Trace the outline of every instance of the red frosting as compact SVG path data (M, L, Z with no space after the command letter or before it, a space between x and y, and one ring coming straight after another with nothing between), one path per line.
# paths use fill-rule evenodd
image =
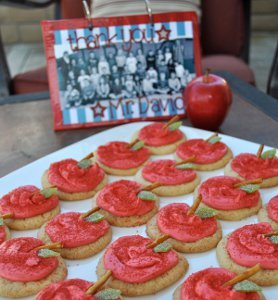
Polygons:
M100 162L105 165L112 168L119 169L126 169L137 168L149 159L150 154L147 148L142 148L138 150L134 150L128 147L129 143L124 142L120 142L114 141L116 142L110 142L105 145L98 147L97 152L97 157Z
M211 300L259 300L260 296L257 292L239 292L231 288L233 287L223 287L223 284L236 276L236 274L227 270L223 268L208 268L192 274L186 280L183 284L181 288L180 300L204 300L202 299Z
M236 178L227 176L217 176L209 179L202 183L198 191L198 193L202 195L202 202L211 207L216 209L225 210L234 210L253 207L257 205L260 198L260 194L258 191L249 194L239 188L234 188L233 185L240 182L240 180Z
M157 224L159 228L163 233L168 234L172 237L183 242L195 242L201 239L212 235L216 232L217 228L217 222L214 217L210 218L202 219L196 215L192 215L188 216L187 214L189 207L187 204L180 203L174 203L166 206L159 210L157 217Z
M95 163L87 168L80 168L77 161L73 159L66 159L59 162L52 163L48 171L48 180L51 184L55 186L60 190L69 193L88 192L94 190L100 183L103 179L105 175L104 171Z
M162 253L157 253L152 249L147 249L146 245L150 244L154 240L137 235L125 236L118 239L109 246L104 255L104 260L105 268L111 270L114 278L125 282L134 283L142 283L153 279L165 273L178 264L179 259L177 253L172 250Z
M52 242L62 242L63 246L67 248L72 248L81 246L86 245L92 243L96 241L107 233L109 229L109 223L105 220L96 223L85 221L84 219L80 218L81 214L76 212L69 212L58 215L49 222L47 224L45 228L46 233L50 238Z
M269 201L269 203L267 205L267 211L269 218L276 222L278 222L278 195L274 197Z
M278 157L264 159L260 158L253 154L246 153L242 153L237 156L232 160L231 165L232 170L239 174L242 177L246 179L267 178L278 176Z
M146 126L142 128L139 132L138 137L140 140L144 141L145 145L149 146L153 146L155 147L167 145L172 144L182 139L184 135L181 131L177 129L178 130L171 131L167 128L164 128L165 124L166 123L158 123L158 122Z
M146 180L150 182L159 182L166 185L177 185L186 183L194 180L197 176L195 171L191 170L183 170L175 168L176 161L168 159L169 160L157 160L149 162L142 170L142 177Z
M140 191L141 185L134 181L126 180L121 180L109 184L104 187L99 194L97 198L97 206L105 210L114 215L119 217L138 216L144 215L154 209L155 205L155 201L149 201L143 200L137 197L137 195Z
M227 146L223 143L221 142L217 142L213 144L211 144L208 142L202 139L192 139L187 141L186 141L179 145L176 152L177 156L183 160L185 160L190 157L195 156L195 160L194 162L198 164L208 164L213 163L221 159L226 154L228 150Z
M49 275L56 269L58 265L58 261L57 257L42 258L38 256L38 250L34 249L43 245L42 241L38 239L29 237L25 237L23 238L17 238L11 239L6 241L0 245L0 277L13 281L25 282L36 281L46 278Z
M38 188L30 185L26 185L15 189L10 192L4 196L0 200L0 213L2 214L13 213L13 219L19 219L28 218L40 215L44 213L54 209L59 203L59 199L56 195L46 198L40 193Z
M5 226L0 226L0 244L4 242L6 239L6 235Z
M51 284L45 288L36 296L36 300L94 300L98 298L96 298L86 294L87 289L93 284L89 282L84 280L78 279L68 279L70 280L65 280L60 282Z
M45 288L36 296L36 300L99 300L99 298L97 298L91 295L87 295L86 292L93 283L91 283L85 280L79 279L69 279L60 282L51 284Z
M228 253L232 259L234 261L238 264L247 267L251 267L260 262L261 267L265 269L276 270L278 269L278 246L271 242L271 241L268 237L264 237L263 234L272 232L272 229L269 223L259 223L257 224L247 225L240 228L236 230L229 236L227 244L227 249Z

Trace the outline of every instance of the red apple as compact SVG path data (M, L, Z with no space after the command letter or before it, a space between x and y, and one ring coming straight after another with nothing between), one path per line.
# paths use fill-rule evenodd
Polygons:
M188 84L183 93L183 98L185 102L188 117L191 122L193 126L198 127L204 129L215 131L223 122L231 104L232 100L232 93L230 88L227 82L222 78L218 76L206 73L206 74L202 76L198 77L194 79Z

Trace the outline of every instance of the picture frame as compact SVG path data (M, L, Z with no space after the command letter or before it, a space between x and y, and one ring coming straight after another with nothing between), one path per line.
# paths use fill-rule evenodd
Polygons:
M105 18L50 21L42 21L42 27L49 81L51 101L54 118L54 130L61 130L119 124L144 120L162 120L170 119L174 114L184 117L186 113L182 96L182 92L190 80L201 74L201 58L197 14L192 12L169 13L153 14L151 24L149 15L141 15Z

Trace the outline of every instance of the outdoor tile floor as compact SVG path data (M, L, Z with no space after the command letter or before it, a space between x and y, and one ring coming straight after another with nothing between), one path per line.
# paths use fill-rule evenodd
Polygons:
M255 71L257 86L260 89L265 92L266 90L267 81L275 50L277 42L277 33L265 33L260 32L256 33L253 33L251 38L250 53L250 62L251 68ZM10 71L12 76L35 68L38 68L45 65L45 60L43 46L40 44L17 44L6 46L6 50Z

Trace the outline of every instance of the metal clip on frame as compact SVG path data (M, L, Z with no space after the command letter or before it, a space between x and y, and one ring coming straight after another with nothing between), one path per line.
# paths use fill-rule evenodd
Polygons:
M93 26L91 14L87 1L88 0L82 0L84 12L85 14L86 19L87 17L88 22L88 26L89 30L92 30L93 28Z
M151 5L149 0L145 0L146 10L149 16L149 20L152 27L153 28L154 28L153 17Z

